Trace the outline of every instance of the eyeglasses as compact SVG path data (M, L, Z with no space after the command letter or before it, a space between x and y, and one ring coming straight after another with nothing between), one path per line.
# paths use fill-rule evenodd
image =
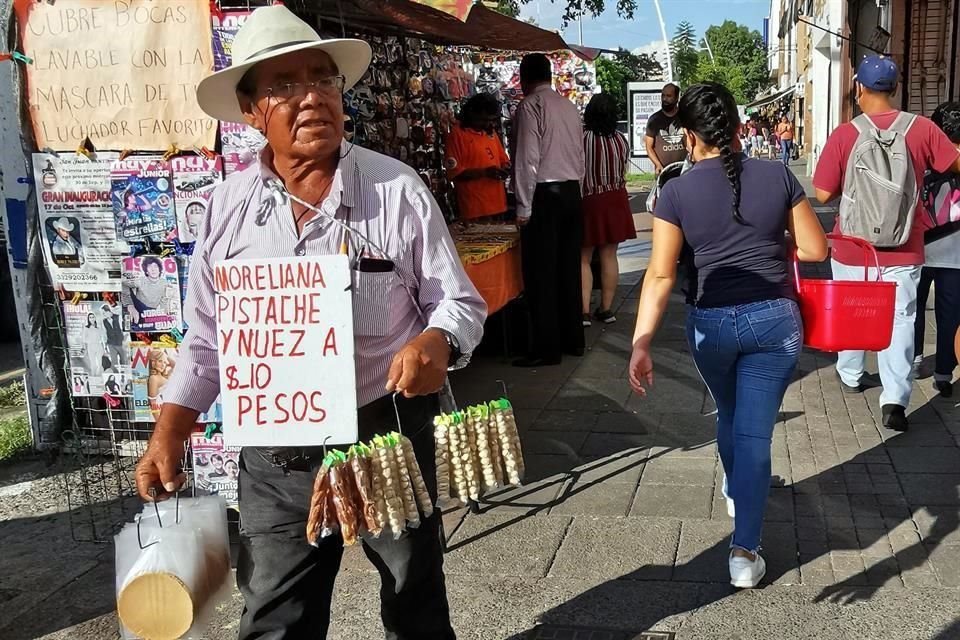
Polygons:
M296 97L304 97L309 91L313 90L322 95L338 95L342 93L345 86L345 78L342 74L318 79L306 82L292 82L278 83L266 89L265 93L269 97L286 100Z

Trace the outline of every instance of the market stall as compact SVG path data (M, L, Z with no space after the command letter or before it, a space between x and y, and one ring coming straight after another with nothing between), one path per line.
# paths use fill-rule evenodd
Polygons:
M98 0L60 0L55 3L16 2L15 21L20 38L9 46L23 103L21 133L31 171L22 220L7 219L8 229L26 229L29 269L25 270L27 305L34 309L32 332L50 384L43 387L53 426L35 432L38 445L63 445L70 471L67 493L75 538L103 540L126 513L125 500L134 495L131 476L163 404L163 387L177 366L179 346L188 330L182 313L194 244L210 191L226 177L251 165L264 140L249 127L212 121L197 106L194 87L206 75L229 65L233 38L251 11L199 0L132 0L107 6ZM566 49L560 36L476 6L466 22L412 2L360 0L354 3L296 3L291 5L328 35L358 35L372 44L375 60L366 77L344 97L349 139L411 164L451 216L451 189L442 168L444 138L462 101L482 87L512 101L518 98L513 70L502 84L483 70L506 68L520 55L494 56L477 48L525 46L528 50ZM519 236L513 227L454 228L461 261L494 313L522 293ZM199 419L185 459L195 494L217 494L236 507L238 450L225 446L218 427L223 414L218 401ZM557 54L558 88L580 103L593 83L593 69L569 54ZM92 44L83 51L64 49L64 29ZM100 19L76 20L81 13Z

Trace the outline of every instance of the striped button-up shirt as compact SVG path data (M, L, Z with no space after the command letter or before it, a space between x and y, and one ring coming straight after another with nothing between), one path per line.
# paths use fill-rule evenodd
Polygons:
M463 353L470 353L481 340L487 307L464 271L436 201L413 169L395 159L344 142L330 194L319 207L325 214L338 219L382 249L395 264L393 273L353 272L355 342L358 406L363 406L385 395L386 377L393 357L405 344L427 328L440 328L455 336ZM268 182L277 179L270 167L268 147L255 165L229 178L213 190L191 263L185 312L189 330L181 347L177 369L164 390L164 401L205 412L220 392L215 309L214 264L221 260L337 254L347 245L352 260L360 255L383 258L355 233L349 235L338 225L320 214L306 223L299 234L290 204L275 198ZM318 369L304 374L323 375ZM414 294L415 304L404 285Z
M514 120L513 131L514 190L517 198L517 217L528 218L532 215L533 199L537 184L544 183L581 180L585 172L584 161L583 132L580 115L575 105L552 89L550 84L543 84L532 89L518 107Z

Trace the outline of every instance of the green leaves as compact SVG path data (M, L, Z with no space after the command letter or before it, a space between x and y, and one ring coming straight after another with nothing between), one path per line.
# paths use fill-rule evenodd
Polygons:
M618 117L622 120L627 119L627 104L626 83L631 82L649 81L663 79L663 68L654 56L647 54L635 55L621 48L613 60L602 57L597 60L596 64L598 84L602 87L603 92L612 96L618 104Z

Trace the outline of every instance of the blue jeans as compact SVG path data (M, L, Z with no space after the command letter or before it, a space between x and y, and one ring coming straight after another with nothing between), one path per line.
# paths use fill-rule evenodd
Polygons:
M782 162L787 166L789 166L792 155L794 140L781 140Z
M883 280L897 283L893 332L890 347L878 353L878 366L883 388L880 398L880 406L893 404L908 408L911 396L913 379L914 344L918 289L921 273L921 266L895 266L880 268ZM849 386L858 386L866 367L866 353L862 351L843 351L838 354L837 371L843 383ZM831 260L834 280L862 281L864 277L864 266L850 266ZM877 279L877 269L872 267L868 269L868 280Z
M721 308L691 308L687 319L687 335L694 361L717 406L717 440L719 452L728 481L728 492L736 507L734 534L731 545L753 552L759 549L762 528L771 475L771 439L784 395L796 368L802 346L802 321L797 303L788 299L773 299L766 301Z
M936 349L934 377L937 382L951 382L957 363L954 347L954 339L960 324L960 269L935 267L923 267L918 292L917 313L915 323L914 352L915 358L924 354L926 316L925 311L932 284L935 288Z

